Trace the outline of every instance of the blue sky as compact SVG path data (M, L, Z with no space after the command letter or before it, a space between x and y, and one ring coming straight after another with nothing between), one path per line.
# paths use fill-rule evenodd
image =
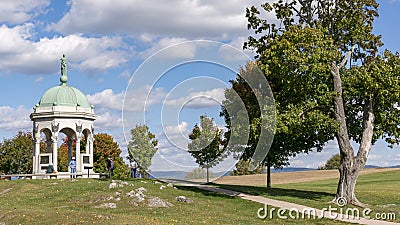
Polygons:
M187 135L198 120L200 115L205 113L215 119L216 124L223 127L223 120L219 116L219 104L223 99L223 89L227 87L229 79L233 78L240 65L244 64L246 54L251 56L250 52L240 53L222 43L241 49L243 42L250 33L246 29L245 7L253 5L260 5L262 1L242 1L238 0L220 1L199 0L195 1L163 0L144 1L104 0L100 1L92 0L28 0L24 1L2 0L0 4L0 96L0 138L10 138L20 130L30 130L32 126L29 116L33 107L47 89L59 84L59 60L64 53L68 59L68 84L81 90L95 107L98 118L95 123L96 132L104 132L112 134L126 155L126 148L124 134L136 124L148 124L152 132L156 134L160 142L159 151L168 162L157 161L154 170L163 169L172 170L177 165L193 167L193 161L180 147L187 145ZM396 23L400 4L399 0L380 1L380 17L376 20L374 32L383 36L384 47L394 51L399 51L400 32ZM335 141L327 144L323 152L297 156L290 161L292 166L316 168L338 151ZM398 147L389 151L381 141L373 147L368 164L387 166L400 164L400 152ZM184 42L194 40L210 40L206 42L195 42L191 44L178 44ZM208 50L205 44L215 44L213 51ZM218 57L218 54L234 51L225 55L229 58ZM129 101L125 102L123 119L122 110L125 95ZM203 62L192 62L196 59L208 59ZM202 54L206 54L217 57L204 58Z

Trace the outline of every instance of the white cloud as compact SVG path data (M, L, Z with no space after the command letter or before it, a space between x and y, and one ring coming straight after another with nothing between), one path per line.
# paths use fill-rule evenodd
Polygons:
M29 116L32 111L28 109L27 109L23 106L18 106L17 108L13 108L8 106L0 106L0 129L2 130L11 131L24 130L28 130L32 128L32 123L30 120Z
M216 88L214 89L205 91L195 92L188 95L188 96L176 99L167 99L165 102L166 106L167 105L183 108L181 107L194 108L205 108L220 105L225 98L224 91L226 90L222 88Z
M164 141L160 142L160 152L163 154L168 154L168 150L169 152L172 147L174 149L187 150L187 148L189 141L188 137L189 133L188 127L188 123L184 121L181 122L181 123L177 125L173 125L165 126L163 128L163 132L160 136L164 139Z
M135 111L140 111L144 110L144 107L148 108L153 105L162 101L166 94L162 88L157 88L150 90L151 86L145 86L143 88L126 92L126 96L124 92L116 93L111 89L106 89L100 92L96 93L92 95L87 95L88 102L93 105L97 108L106 109L116 110ZM147 94L149 93L150 92L149 97ZM123 103L125 104L123 109Z
M162 59L191 59L195 57L196 46L197 45L188 43L188 44L179 45L169 49L166 49L159 54L158 53L157 58ZM147 58L153 54L163 49L171 46L177 44L187 41L186 39L182 38L161 38L161 39L153 42L151 47L139 53L139 55L142 59L146 59Z
M157 103L159 103L165 98L166 94L163 88L153 88L153 90L150 86L146 85L145 87L134 90L128 90L124 98L124 111L134 111L139 112L149 108L151 106Z
M115 95L112 89L106 89L101 92L96 93L92 95L88 95L86 96L88 100L89 103L95 106L95 108L99 107L100 108L104 108L116 110L122 110L122 106L124 94L123 92L116 94Z
M120 73L119 77L126 79L130 79L131 75L132 74L128 71L130 70L124 70L124 71Z
M42 13L45 8L50 4L50 0L26 0L22 1L14 0L2 0L0 3L0 22L7 22L13 24L17 24L25 22L33 18Z
M95 126L97 130L107 130L111 129L122 128L122 119L120 115L119 116L112 114L109 112L105 112L101 114L100 114L95 121Z
M127 61L126 53L126 49L123 49L124 44L122 38L116 37L108 37L106 36L98 38L92 37L84 37L80 35L74 34L66 36L55 36L51 38L44 37L37 41L29 40L33 33L34 25L29 23L17 26L9 27L4 24L0 27L0 35L3 39L0 43L0 69L8 71L12 73L17 72L28 74L45 74L57 72L59 69L59 59L63 54L67 54L68 62L73 68L76 67L84 71L100 71L120 66Z
M231 0L222 2L218 1L200 0L184 0L186 1L174 0L168 1L158 0L152 1L152 4L144 0L129 1L125 0L105 0L101 1L91 0L72 0L70 10L61 20L54 24L50 25L50 28L66 33L98 33L102 34L112 32L120 32L142 36L142 39L149 40L153 35L158 36L169 36L195 38L203 37L214 38L216 37L223 38L230 35L235 35L247 33L246 28L247 22L245 16L245 8L252 5L260 6L260 2L255 0L245 2L238 0Z

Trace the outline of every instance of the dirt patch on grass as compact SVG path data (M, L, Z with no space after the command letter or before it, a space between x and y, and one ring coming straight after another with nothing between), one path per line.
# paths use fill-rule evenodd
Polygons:
M13 188L10 188L6 189L0 192L0 196L1 196L5 194L11 190Z
M271 178L272 184L282 184L291 183L306 182L336 178L339 178L339 172L336 170L311 170L309 171L289 172L275 173L271 173ZM243 185L250 186L262 186L266 184L266 174L258 174L256 175L230 176L222 177L214 181L214 183L221 184ZM361 174L368 174L382 172L392 171L396 170L400 170L400 168L373 168L362 170Z

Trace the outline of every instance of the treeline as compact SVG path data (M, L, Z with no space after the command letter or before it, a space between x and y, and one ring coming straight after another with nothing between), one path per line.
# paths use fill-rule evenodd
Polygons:
M32 133L20 131L18 134L11 138L3 140L0 144L0 174L27 174L32 173L33 161L33 142ZM105 162L107 158L113 158L116 168L114 171L114 177L121 178L129 176L129 168L124 162L122 157L120 156L121 150L118 144L114 140L112 136L108 134L99 133L94 135L93 151L94 171L100 173L106 172L106 164ZM58 163L59 161L58 171L67 171L68 160L67 155L67 149L66 139L64 139L62 144L58 147ZM41 152L45 152L45 145L44 140L41 144ZM84 148L80 148L83 154Z

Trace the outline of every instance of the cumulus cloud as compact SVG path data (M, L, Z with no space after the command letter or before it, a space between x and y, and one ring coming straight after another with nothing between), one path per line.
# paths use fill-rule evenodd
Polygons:
M96 107L102 108L106 108L116 110L122 110L122 106L124 94L124 92L119 93L115 94L112 89L106 89L101 92L96 93L92 95L87 95L88 102Z
M109 112L106 112L99 114L95 122L96 129L101 130L107 130L111 129L122 128L122 119L120 115L115 115Z
M44 11L45 8L50 4L50 0L26 0L22 1L10 0L2 0L0 3L0 22L4 22L12 24L19 24L27 21L35 17Z
M97 38L95 37L86 37L76 34L65 36L55 36L51 38L46 37L36 41L30 39L33 33L34 26L31 22L26 24L10 27L4 24L0 28L0 35L2 38L0 45L0 69L12 72L16 72L28 74L47 74L56 72L59 68L59 59L62 54L66 54L70 65L84 71L99 71L117 67L121 65L127 61L126 53L126 49L123 49L123 40L119 37L110 37L106 36Z
M97 108L106 109L116 110L135 111L140 111L162 101L166 94L163 88L155 88L150 91L151 87L150 86L146 86L142 88L135 90L131 90L127 92L114 93L113 89L106 89L100 92L96 93L92 95L87 95L88 102L93 105Z
M171 125L165 126L163 128L163 132L161 136L164 140L165 141L161 142L160 148L160 152L167 155L169 150L170 152L170 148L185 150L187 149L188 141L189 143L188 134L189 136L188 123L184 121L179 124L175 125Z
M226 91L222 88L216 88L214 89L205 91L195 92L192 93L187 96L176 99L168 99L165 101L165 105L173 106L177 107L198 108L204 108L216 106L220 105L225 98L224 91Z
M184 45L179 45L175 47L172 49L166 49L156 56L159 59L191 59L195 57L196 51L196 45L186 44ZM142 59L146 59L147 58L153 54L163 49L171 46L177 44L187 41L185 38L162 38L153 42L151 47L139 53L139 55Z
M19 106L15 108L13 108L9 106L0 106L0 129L2 130L11 131L24 130L28 130L32 128L32 123L30 120L29 116L32 111L28 109L27 109L23 106Z
M65 33L96 33L101 34L111 32L120 32L138 35L146 34L145 37L151 37L151 35L161 36L198 37L218 37L222 38L231 34L238 34L246 32L245 6L259 5L259 1L246 1L247 5L242 1L238 0L233 0L221 2L204 0L190 1L182 1L176 0L168 1L158 0L154 1L150 4L144 0L129 1L123 0L105 0L101 1L89 0L71 0L71 10L58 22L50 25L50 28Z
M162 88L152 88L151 86L147 85L142 88L134 90L128 90L125 95L124 98L124 106L123 110L126 111L134 111L139 112L149 108L151 106L158 103L162 102L166 95L165 90Z

